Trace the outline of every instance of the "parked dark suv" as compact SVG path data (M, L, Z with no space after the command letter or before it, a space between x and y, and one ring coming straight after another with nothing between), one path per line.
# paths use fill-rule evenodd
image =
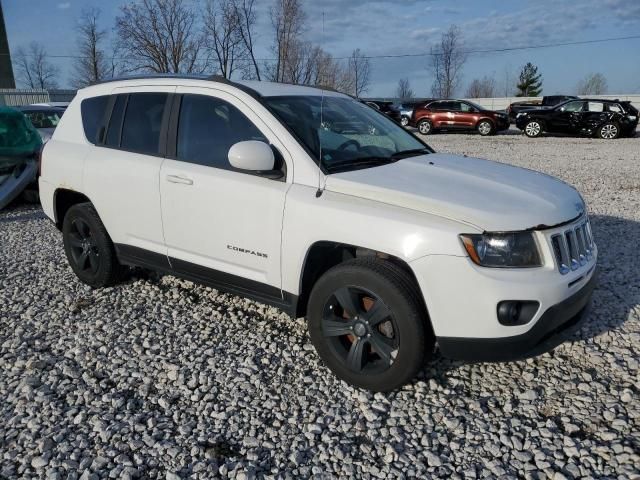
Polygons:
M417 128L421 134L429 134L442 129L451 130L476 130L483 136L490 135L509 128L509 120L507 115L503 113L484 109L483 107L465 100L438 100L415 108L409 125Z
M552 107L573 99L579 99L575 96L565 95L553 95L542 97L542 100L512 102L507 108L506 112L509 116L510 121L513 123L520 112L548 107Z
M605 139L614 139L620 136L634 136L638 121L638 110L627 101L595 99L579 99L565 102L555 107L521 112L516 119L516 126L530 137L538 137L544 132L589 136L595 136Z

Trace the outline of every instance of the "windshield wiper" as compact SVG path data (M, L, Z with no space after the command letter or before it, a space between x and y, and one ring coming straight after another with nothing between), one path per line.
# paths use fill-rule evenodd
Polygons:
M431 153L429 149L425 147L421 148L401 151L395 153L391 155L391 158L395 160L408 157Z
M329 171L342 170L349 169L349 167L357 167L376 166L395 162L397 159L390 157L379 157L371 156L369 157L364 157L353 159L334 162L326 166Z

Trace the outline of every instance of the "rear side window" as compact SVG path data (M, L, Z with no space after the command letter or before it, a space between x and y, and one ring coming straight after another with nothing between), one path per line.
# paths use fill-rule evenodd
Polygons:
M122 129L120 147L125 150L154 155L160 153L160 134L163 116L168 95L167 93L134 93L129 95Z
M110 97L106 95L86 99L81 102L81 114L85 136L90 143L97 144L97 137L104 118L105 111Z
M105 145L112 147L120 147L120 137L122 129L122 122L124 115L128 95L118 95L114 104L108 126L105 141Z
M237 142L249 140L268 141L248 118L232 105L218 98L200 95L184 95L181 102L177 136L176 155L177 159L188 162L222 169L233 170L228 160L228 150Z
M607 110L610 112L614 112L618 113L623 114L624 112L622 108L619 104L607 104Z

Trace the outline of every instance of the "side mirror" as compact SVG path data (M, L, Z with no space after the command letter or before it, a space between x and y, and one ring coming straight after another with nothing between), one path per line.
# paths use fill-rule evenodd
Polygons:
M270 146L264 142L251 140L239 142L233 145L229 150L228 155L228 159L231 165L238 169L252 171L256 172L261 171L273 171L275 164L275 159L274 154Z

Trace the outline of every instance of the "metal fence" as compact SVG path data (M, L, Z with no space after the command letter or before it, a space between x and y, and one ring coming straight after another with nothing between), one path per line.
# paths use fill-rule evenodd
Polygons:
M37 103L62 102L70 102L76 94L76 90L63 90L57 89L53 90L31 89L0 89L0 105L13 106L27 105Z

